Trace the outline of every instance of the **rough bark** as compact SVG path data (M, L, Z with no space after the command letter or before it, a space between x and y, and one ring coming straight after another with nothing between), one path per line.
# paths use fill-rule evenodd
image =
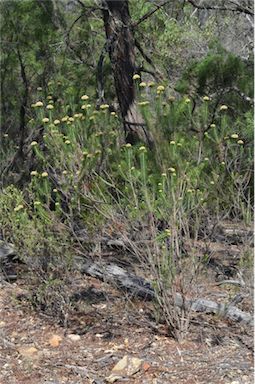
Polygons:
M146 300L151 300L156 297L156 293L152 287L151 283L140 277L130 273L123 268L114 264L107 264L88 261L85 263L81 260L77 261L77 267L81 272L108 282L114 284L120 288L125 290L136 296L138 296ZM180 308L185 307L186 310L190 310L196 312L204 312L210 314L214 314L228 319L237 322L253 326L253 318L251 314L243 311L238 308L231 303L227 304L217 303L211 300L202 298L190 299L183 298L183 297L180 293L176 293L173 298L174 305Z
M139 139L146 143L151 147L153 143L151 135L147 131L142 117L137 107L135 100L135 85L133 80L133 76L135 72L135 40L133 34L131 19L127 0L123 1L115 0L116 1L104 0L105 9L103 11L103 17L106 36L108 44L108 50L111 62L114 77L115 87L123 123L127 143L128 142L134 143Z

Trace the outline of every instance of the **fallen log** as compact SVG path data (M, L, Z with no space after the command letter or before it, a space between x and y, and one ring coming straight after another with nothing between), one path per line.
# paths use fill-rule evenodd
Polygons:
M130 273L123 268L115 264L109 264L89 261L82 263L80 259L77 265L81 272L99 279L116 285L118 288L123 289L131 293L132 295L140 297L146 300L152 300L157 297L151 283L143 278ZM214 301L202 298L190 299L184 299L180 293L176 293L174 299L174 303L177 307L182 308L196 312L202 312L219 316L226 318L232 321L250 325L253 325L253 318L251 314L243 311L233 305L214 302Z

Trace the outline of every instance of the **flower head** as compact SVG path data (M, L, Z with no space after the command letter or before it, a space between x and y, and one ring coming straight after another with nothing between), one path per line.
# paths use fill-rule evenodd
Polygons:
M221 105L220 107L220 111L224 111L228 109L228 106L224 105Z
M204 96L203 99L203 101L209 101L211 99L207 96Z
M192 101L191 100L190 98L186 98L185 101L186 104L188 104Z
M43 102L39 101L35 103L35 107L43 107Z
M105 110L109 108L109 105L107 104L102 104L101 106L100 104L100 109L103 110Z
M139 87L143 88L146 87L146 83L145 82L141 82L140 84L139 82Z
M149 104L149 101L142 101L137 103L139 104L137 105L144 106L145 106Z
M88 100L89 99L89 95L88 97L86 94L81 96L81 100Z
M215 128L217 126L213 123L211 124L210 125L211 128Z
M56 119L56 121L55 119L53 123L55 124L53 125L57 125L60 124L60 120Z
M244 143L244 141L242 140L238 140L237 143L241 145L245 144Z
M54 109L54 106L52 104L48 104L46 107L46 109L50 110Z
M49 122L49 118L46 117L42 119L43 124L44 123L48 123Z
M21 204L18 205L18 206L14 208L14 211L17 212L23 209L25 207Z
M155 86L155 82L151 81L149 82L148 83L148 87L154 87Z
M166 88L162 85L159 85L157 88L158 93L159 92L163 92L165 89Z
M176 143L173 139L171 142L170 140L170 145L175 145Z
M176 171L174 167L171 167L167 169L172 173L175 173Z
M38 172L34 170L35 171L31 171L30 175L33 176L37 176L38 174Z
M42 173L41 176L44 178L48 177L48 173L46 171Z
M235 133L231 135L232 140L233 139L237 139L239 136L239 135Z
M146 151L146 147L145 146L141 146L140 148L139 146L139 151L141 152L145 152Z
M133 147L132 146L132 144L128 143L124 146L127 148Z
M138 74L134 74L133 76L133 80L135 80L140 79L140 75Z
M36 141L32 141L30 145L33 147L38 145L38 142Z

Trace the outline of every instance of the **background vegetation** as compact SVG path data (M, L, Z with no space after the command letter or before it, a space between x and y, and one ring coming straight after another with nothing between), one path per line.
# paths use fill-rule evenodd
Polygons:
M201 261L187 253L186 243L190 240L208 239L208 225L228 219L251 224L253 193L252 165L253 157L253 76L252 31L250 16L244 13L194 8L189 2L171 1L137 26L134 33L141 49L137 49L135 82L139 109L154 140L154 148L149 150L143 142L132 144L125 141L117 103L110 60L105 56L103 70L105 99L102 105L98 95L98 62L105 45L104 26L99 3L92 1L7 1L1 2L1 129L0 170L1 174L0 227L4 240L14 243L20 255L40 277L39 287L63 281L67 272L74 268L74 255L81 254L85 257L93 247L88 240L97 237L118 238L129 242L129 250L145 267L146 274L152 277L158 296L158 303L170 327L178 338L181 330L180 314L169 313L163 292L177 289L177 282L188 259L191 276L197 273ZM131 17L134 23L156 6L150 1L129 1ZM181 282L181 290L186 291L193 280L187 275ZM143 246L135 245L139 240Z

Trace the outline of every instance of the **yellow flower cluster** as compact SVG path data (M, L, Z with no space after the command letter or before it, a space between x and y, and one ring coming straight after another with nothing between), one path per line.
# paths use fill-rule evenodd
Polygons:
M101 106L100 104L100 109L103 110L105 110L109 108L109 105L107 104L102 104Z
M87 109L91 108L91 104L85 104L81 106L81 109L85 110L83 109Z
M157 88L157 94L160 95L163 91L164 93L165 87L163 85L159 85Z
M14 211L17 212L23 209L25 207L21 204L18 205L18 206L14 208Z
M149 104L149 101L142 101L137 103L139 104L137 105L144 106L145 106Z
M39 107L43 107L43 102L39 101L33 104L31 104L31 107L35 108Z

